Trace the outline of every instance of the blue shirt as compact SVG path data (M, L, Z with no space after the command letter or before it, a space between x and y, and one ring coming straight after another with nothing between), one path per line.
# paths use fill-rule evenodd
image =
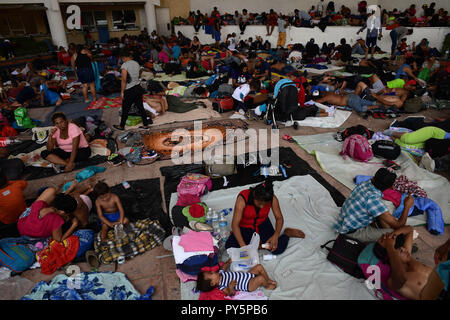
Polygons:
M178 46L176 45L172 47L172 56L176 59L178 59L181 53L181 48Z
M402 76L408 76L408 75L404 70L405 67L411 68L411 66L405 63L399 68L399 69L396 74L395 77L395 79L397 79L401 77Z
M40 91L42 92L43 90L44 94L44 101L50 104L51 105L56 103L59 98L59 94L49 89L45 84L41 84L40 87Z
M268 79L272 78L271 77L271 69L270 64L263 60L260 66L256 68L259 72L260 74L264 74L267 69L268 71Z
M344 234L364 228L373 222L375 218L388 211L382 200L382 192L374 186L370 180L358 184L349 197L345 201L341 209L337 224L335 226L335 230L339 233Z

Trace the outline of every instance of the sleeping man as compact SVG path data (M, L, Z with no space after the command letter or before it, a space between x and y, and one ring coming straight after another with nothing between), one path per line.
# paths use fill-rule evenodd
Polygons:
M418 300L422 298L422 292L433 269L418 261L411 256L413 243L413 228L409 226L405 226L392 233L385 234L378 239L374 247L374 254L381 260L389 264L391 269L387 284L388 288L398 293L407 299Z

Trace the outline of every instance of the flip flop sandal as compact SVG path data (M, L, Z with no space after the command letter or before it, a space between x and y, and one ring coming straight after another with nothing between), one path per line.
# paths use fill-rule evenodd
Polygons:
M290 136L286 134L283 136L283 140L290 142L295 142L293 138Z
M380 118L382 119L386 119L388 116L384 113L380 113Z
M96 255L94 251L90 250L85 253L85 255L86 261L91 268L94 269L98 269L100 265L100 262L97 255Z
M205 223L203 223L196 221L190 221L189 226L195 231L199 231L197 232L203 231L207 231L211 232L214 231L213 227Z
M378 112L376 112L372 114L375 119L380 119L380 113Z

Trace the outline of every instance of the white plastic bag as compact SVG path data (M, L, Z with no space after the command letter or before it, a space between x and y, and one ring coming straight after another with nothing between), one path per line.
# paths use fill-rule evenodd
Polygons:
M230 266L230 270L236 272L243 271L247 272L256 265L259 264L259 258L258 249L260 241L260 236L256 233L254 233L251 240L250 244L240 248L228 248L227 252L229 256L232 260L232 262Z

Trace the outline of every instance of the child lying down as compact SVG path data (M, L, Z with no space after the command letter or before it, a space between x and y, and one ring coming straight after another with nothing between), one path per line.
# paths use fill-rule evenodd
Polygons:
M237 290L238 291L251 292L256 290L261 286L269 290L273 290L277 287L277 283L269 278L269 277L263 266L259 264L255 266L247 272L236 272L226 271L231 263L231 258L224 265L222 270L216 271L203 271L198 275L196 291L208 292L213 290L216 288L223 291L227 296L233 296Z

